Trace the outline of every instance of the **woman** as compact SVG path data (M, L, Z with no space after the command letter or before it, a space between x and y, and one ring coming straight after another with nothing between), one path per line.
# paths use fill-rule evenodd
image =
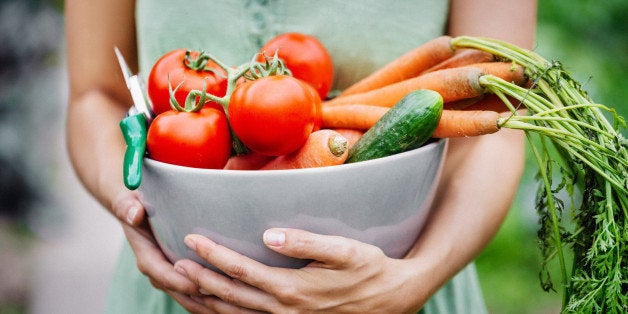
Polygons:
M281 32L296 31L313 34L327 46L334 59L337 75L334 89L341 90L406 51L441 34L496 37L529 49L533 45L537 1L500 0L480 0L370 2L328 1L324 2L266 1L185 2L112 0L102 1L66 0L66 15L70 93L67 127L68 147L77 174L88 190L119 219L128 241L112 284L109 309L113 313L169 313L186 310L194 313L267 312L415 312L421 309L426 312L486 312L472 264L466 268L497 231L510 205L523 168L523 138L519 132L503 130L494 135L452 140L433 212L422 234L404 259L391 259L372 246L348 239L318 235L298 230L270 229L264 236L265 244L279 253L302 258L313 258L318 262L302 269L270 269L199 236L186 237L186 243L211 262L238 276L239 280L229 280L190 261L182 261L173 266L160 251L145 222L145 212L135 193L124 188L121 170L125 145L118 124L132 103L113 54L113 46L118 47L134 69L139 69L145 78L156 57L174 48L209 49L228 63L238 64L249 59L264 41Z

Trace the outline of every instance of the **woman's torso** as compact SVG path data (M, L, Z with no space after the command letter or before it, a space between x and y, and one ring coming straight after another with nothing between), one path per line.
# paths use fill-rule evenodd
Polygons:
M249 61L266 41L276 35L285 32L300 32L314 35L327 47L333 59L335 75L333 89L343 89L396 57L430 39L443 34L445 30L448 10L448 1L437 0L415 1L363 1L329 0L314 1L266 0L215 1L193 0L177 2L169 0L138 1L137 8L138 47L141 73L146 76L152 65L161 55L175 48L184 48L208 51L227 63L235 66Z

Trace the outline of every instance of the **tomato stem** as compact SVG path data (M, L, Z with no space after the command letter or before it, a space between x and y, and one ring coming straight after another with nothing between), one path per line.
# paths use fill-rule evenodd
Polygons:
M278 57L278 51L276 51L273 57L269 57L264 54L256 54L253 58L249 66L250 70L249 72L245 73L245 78L252 80L258 79L264 77L275 75L287 75L292 76L292 74L285 64L283 60ZM264 59L263 63L255 61L261 55Z
M177 101L175 96L175 92L182 86L183 82L184 81L180 82L173 90L170 79L168 76L169 96L170 96L169 101L170 105L173 110L180 111L180 112L186 110L180 106Z
M283 61L278 58L277 51L271 59L264 55L264 62L257 62L258 54L255 54L251 61L234 68L225 64L213 55L202 51L198 58L194 61L186 52L186 62L192 63L192 66L199 67L202 65L203 69L208 61L212 61L219 67L224 70L227 76L227 88L225 94L220 97L207 93L204 84L203 91L195 90L191 90L186 99L185 108L181 108L174 99L174 92L170 87L171 99L171 104L175 110L195 112L201 109L205 103L212 101L220 105L223 109L229 121L229 112L228 108L231 96L236 88L238 81L242 78L249 80L255 80L264 77L275 75L291 75L291 73L285 65ZM247 149L230 127L233 141L233 147L236 154L241 155L246 153ZM195 101L198 96L198 102ZM212 70L216 73L218 71Z
M203 107L209 94L206 91L206 83L203 84L203 89L197 96L197 93L189 93L187 96L183 107L177 102L175 95L176 91L184 82L180 82L174 90L171 85L170 80L168 79L170 99L170 104L172 109L176 111L183 112L196 112L200 111ZM195 98L199 97L198 102Z
M247 80L255 80L264 77L275 75L291 75L291 73L282 60L278 56L276 51L272 59L264 55L264 62L260 62L256 61L258 54L255 54L252 60L235 68L226 65L210 53L203 53L204 56L213 62L225 71L227 75L227 89L224 96L220 97L210 94L205 95L207 101L212 101L221 105L227 114L228 112L228 106L231 96L237 85L237 82L243 77ZM189 92L196 97L202 96L202 91L194 90Z
M212 67L207 67L208 61L212 60L212 56L205 51L199 51L196 57L192 56L192 51L186 50L185 56L183 62L186 67L195 71L208 71L213 73L219 76L224 76L224 74L218 71Z

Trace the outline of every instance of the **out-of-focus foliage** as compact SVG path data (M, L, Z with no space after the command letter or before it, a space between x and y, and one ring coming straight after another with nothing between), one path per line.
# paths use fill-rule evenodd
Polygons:
M570 1L547 0L539 2L538 50L542 54L555 60L561 61L566 68L580 81L593 99L617 110L625 119L628 115L628 1L622 0L588 1L582 0ZM623 135L628 134L624 129Z
M58 1L37 1L5 0L0 2L0 80L3 84L0 88L0 264L4 266L0 270L0 313L27 313L30 294L31 257L30 250L34 234L30 222L33 217L54 217L55 210L49 188L54 183L49 179L56 169L47 161L51 153L49 148L60 140L55 132L49 132L63 122L59 104L54 102L61 91L53 68L58 69L61 65L61 49L63 45L63 22ZM39 219L48 223L51 219Z
M39 150L45 148L40 145L41 141L46 141L39 131L58 121L50 119L60 117L56 106L46 103L49 93L58 89L58 85L44 79L51 67L60 65L60 49L62 45L62 18L59 12L50 8L45 1L5 1L0 3L0 80L5 83L0 91L0 165L0 190L0 218L8 217L18 222L25 218L45 189L45 178L48 171L44 166Z
M570 1L555 0L540 0L539 4L536 46L535 50L547 59L560 61L569 72L580 82L594 101L604 104L618 111L624 118L628 118L628 17L628 0L591 1L579 0ZM541 256L536 242L537 220L534 204L534 196L538 183L533 179L538 167L529 157L526 166L526 172L521 182L517 197L503 226L494 240L478 258L477 265L485 297L491 313L498 314L559 313L561 304L561 295L557 292L543 292L539 278ZM625 137L628 133L625 128L622 132Z

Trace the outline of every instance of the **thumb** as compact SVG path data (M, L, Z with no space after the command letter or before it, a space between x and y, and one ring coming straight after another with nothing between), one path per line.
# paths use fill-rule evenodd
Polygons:
M141 224L144 219L145 213L144 208L134 192L128 191L123 191L118 194L112 205L112 210L115 216L120 220L132 226L137 226Z
M272 250L284 255L296 258L314 260L332 266L345 266L355 258L360 246L372 246L352 239L339 236L333 236L317 234L298 229L272 228L265 231L263 238L265 245Z

